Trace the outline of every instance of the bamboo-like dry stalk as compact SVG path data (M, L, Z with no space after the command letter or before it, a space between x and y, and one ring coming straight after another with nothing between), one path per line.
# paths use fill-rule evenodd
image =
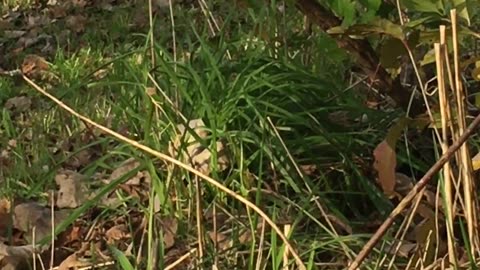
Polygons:
M459 169L459 176L463 185L463 196L465 208L464 211L468 231L469 249L473 258L474 254L475 250L478 250L479 244L477 229L477 217L476 213L477 207L477 197L474 189L473 168L472 170L471 157L467 145L465 144L460 148L459 155L457 162ZM457 119L458 131L453 135L455 139L464 131L467 125L466 122L465 101L466 97L465 89L463 88L460 76L460 71L457 23L457 17L456 10L451 10L452 38L453 49L454 67L455 74L454 81L455 86L454 90L457 108Z
M449 116L449 106L447 89L445 85L444 62L443 52L445 49L445 27L443 24L440 28L440 43L435 43L434 46L435 52L437 73L438 93L440 106L442 134L441 142L440 142L443 154L447 153L449 136L448 131L451 124ZM453 222L454 216L452 199L454 196L452 188L451 170L451 166L450 162L446 162L443 167L442 171L444 187L444 211L446 216L445 220L447 228L447 240L449 259L449 263L452 265L456 265L456 259L454 239Z

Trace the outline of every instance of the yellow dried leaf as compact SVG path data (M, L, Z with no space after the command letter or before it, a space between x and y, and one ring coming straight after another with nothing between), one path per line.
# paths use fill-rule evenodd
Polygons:
M378 181L384 192L387 196L393 196L396 182L395 167L396 169L396 155L395 151L392 146L391 147L385 139L375 148L374 153L375 162L374 163L374 168L378 174Z

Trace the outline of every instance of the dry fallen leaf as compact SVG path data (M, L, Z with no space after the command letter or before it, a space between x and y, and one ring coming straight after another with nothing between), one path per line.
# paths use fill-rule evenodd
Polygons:
M27 33L26 31L18 30L7 30L3 32L4 37L8 39L14 39L19 38L23 36Z
M387 250L388 254L392 255L396 254L398 256L403 258L407 258L411 255L414 250L418 245L415 243L410 242L406 240L400 241L395 239L394 238L392 243L386 243L386 246L387 245L385 250Z
M119 167L112 172L108 180L107 181L108 183L115 180L119 178L140 166L140 162L138 161L134 158L130 158L122 163ZM150 183L151 179L150 174L146 171L138 171L136 175L129 179L125 182L125 185L139 185L143 183Z
M178 229L178 221L174 218L163 218L161 221L161 226L163 233L163 237L164 245L166 249L170 248L174 245L175 241L175 237Z
M13 222L14 228L15 228L25 233L25 238L31 243L32 231L35 227L36 240L39 240L50 234L51 230L51 209L34 202L30 202L28 203L24 203L17 205L14 209ZM64 210L54 211L54 224L52 225L57 225L61 222L68 216L70 212Z
M4 105L6 109L13 111L20 112L24 112L30 109L32 102L30 98L26 96L19 96L8 99Z
M472 159L472 167L474 171L476 171L480 169L480 152L478 152Z
M65 161L65 166L72 169L78 169L83 167L91 163L92 162L92 158L94 155L92 148L88 148L84 149L80 150L82 151L77 152Z
M414 186L413 179L402 173L395 173L395 192L399 194L401 197L400 199L407 195L413 188Z
M44 72L48 70L49 68L48 62L42 57L37 55L27 55L24 59L21 66L21 70L24 75L31 77L37 77L41 76Z
M10 226L12 221L11 218L10 211L11 205L10 201L4 198L0 199L0 239L3 237L7 237L8 235L8 229Z
M128 230L128 227L124 224L120 224L112 227L106 231L105 235L107 238L107 242L110 243L127 238L130 238L131 236Z
M379 144L378 144L373 153L375 160L374 164L374 168L378 174L378 181L384 192L384 194L390 197L394 194L394 192L396 181L395 168L396 170L396 154L394 148L386 141L388 140L384 140Z
M90 263L88 262L82 261L84 260L79 259L76 253L73 253L73 254L69 256L59 265L57 269L60 270L64 270L77 269L81 267L85 267L90 265Z
M169 154L174 158L179 157L182 162L190 165L201 172L208 175L211 171L211 160L212 154L210 150L206 148L181 124L177 126L179 133L175 138L174 141L169 144ZM227 154L227 150L224 142L220 140L216 142L217 160L217 170L222 171L229 167L230 162ZM208 134L205 128L204 122L200 119L194 119L189 122L189 128L191 128L199 138L204 140L207 138ZM181 149L183 145L186 145L185 149Z
M62 208L76 208L84 204L84 202L88 200L90 194L87 187L86 178L82 175L76 172L68 170L61 170L55 177L56 183L59 187L56 203L57 207Z
M66 25L72 30L77 33L80 33L85 31L86 24L87 22L87 18L82 15L71 15L66 18Z
M85 8L87 6L88 2L85 0L71 0L71 4L72 3L74 7L81 8Z
M214 242L216 241L218 249L221 251L224 251L231 248L233 245L233 241L228 236L221 232L218 232L216 233L212 231L209 231L208 234L211 240Z
M67 11L64 6L56 5L53 6L48 9L48 10L51 16L56 19L66 17L67 13Z
M5 270L29 269L30 269L29 264L32 260L32 257L34 250L32 245L20 246L8 246L0 242L0 269Z

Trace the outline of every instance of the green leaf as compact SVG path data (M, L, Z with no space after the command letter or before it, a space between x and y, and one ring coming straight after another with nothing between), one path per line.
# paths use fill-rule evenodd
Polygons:
M455 8L458 16L466 21L469 26L470 26L470 21L469 10L468 5L466 0L451 0L454 8Z
M382 2L381 0L361 0L362 5L365 6L368 12L372 11L377 12L379 9Z
M362 12L359 16L360 16L360 20L359 21L363 23L368 23L372 20L377 16L378 16L379 11L382 1L380 0L360 0L360 3L363 5L364 9L362 9L366 12Z
M367 24L357 24L347 28L341 27L334 27L326 31L330 34L339 34L356 35L364 37L374 34L384 34L396 38L400 40L405 40L405 35L403 27L390 21L382 18L378 18L374 20Z
M407 53L407 51L405 47L401 41L397 39L393 38L387 38L380 46L380 61L381 65L385 68L398 68L402 62L399 61L399 57Z
M412 20L406 23L405 26L408 28L419 28L424 26L425 24L438 21L442 18L437 15L438 14L435 14L431 15L426 15L414 20Z
M338 1L340 9L341 15L343 18L342 25L348 26L353 24L355 17L356 12L355 8L355 4L351 1L347 0L340 0L342 1Z
M445 14L445 8L443 3L442 0L402 0L401 3L402 5L411 11L421 12L434 13L440 14L443 15Z
M468 26L472 25L471 24L471 18L475 16L474 15L473 11L479 10L480 8L480 1L476 0L451 0L451 5L452 3L453 8L455 8L457 12L457 16L458 16L466 21Z

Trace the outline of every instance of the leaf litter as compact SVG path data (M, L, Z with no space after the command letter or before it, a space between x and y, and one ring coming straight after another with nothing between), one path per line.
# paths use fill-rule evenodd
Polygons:
M87 144L103 134L98 133L91 136L86 136L78 141L73 138L57 142L55 147L51 148L52 152L67 155L72 152L63 164L65 168L60 168L54 178L57 186L54 197L54 205L32 201L24 202L13 202L5 198L1 200L0 223L0 269L23 269L32 263L32 257L38 253L45 263L49 263L50 244L42 245L39 250L34 250L32 244L37 242L50 235L52 228L63 222L73 223L55 238L55 256L54 260L60 269L70 269L70 267L91 266L114 260L107 245L113 245L132 257L132 246L146 245L141 239L145 237L146 225L143 211L136 207L126 206L124 201L117 196L119 192L148 203L151 181L149 173L142 169L100 199L99 203L72 222L68 221L69 215L97 195L96 187L108 184L127 173L138 168L141 164L137 159L131 158L122 162L106 178L104 173L96 173L92 176L83 175L79 171L103 154L91 146L80 151L75 151L76 145ZM64 22L68 31L79 34L85 30L88 18L81 14L71 13L75 9L82 9L93 3L92 1L59 1L57 5L49 6L47 13L23 14L27 11L13 11L2 18L1 27L6 31L10 46L10 52L6 57L6 61L1 62L2 68L10 68L12 74L16 72L24 74L32 78L52 81L56 76L50 76L50 65L46 59L51 52L45 51L50 45L51 36L42 31L49 25ZM172 256L180 257L185 250L183 246L177 247L176 236L179 224L175 217L158 217L157 219L167 253L166 261L173 261ZM7 100L5 104L6 109L17 114L27 113L33 108L32 100L29 96L20 95ZM9 62L26 49L32 49L33 46L39 46L36 50L42 52L44 56L30 54L24 57L18 71L11 69ZM12 152L16 145L15 140L11 140L6 148L1 150L0 166L7 167L12 164ZM95 72L94 76L98 79L104 78L109 69L103 69ZM108 220L98 219L102 211L108 211ZM14 230L13 241L8 241L8 230ZM37 260L37 267L43 268L48 266ZM114 1L102 1L103 8ZM88 134L90 130L86 126L83 134ZM143 253L149 250L144 246ZM65 252L65 248L69 248L70 252ZM8 30L15 25L14 30Z
M53 213L52 205L33 201L21 202L13 205L9 200L4 199L0 214L0 225L3 242L6 242L6 234L10 226L17 232L15 241L3 246L6 254L0 261L5 266L0 269L19 269L19 265L31 264L32 256L38 253L45 258L43 262L49 262L50 244L42 245L35 253L32 247L33 241L37 242L50 235L52 228L52 217L54 227L68 220L71 213L82 206L98 194L97 187L109 184L128 173L136 171L132 176L126 179L112 191L104 195L95 206L76 219L67 229L55 237L55 260L61 269L67 269L71 267L90 266L113 261L111 250L107 247L112 245L132 257L132 247L146 245L145 238L146 225L144 213L136 207L125 206L125 202L117 196L119 192L138 200L141 204L148 204L151 185L151 177L148 171L140 168L142 163L134 157L120 162L109 174L97 173L90 177L77 171L93 160L88 154L82 162L75 167L67 161L63 164L71 168L60 168L54 178L56 185L53 200ZM165 260L170 262L187 252L186 244L177 240L179 225L177 218L155 214L156 224L167 253ZM191 136L187 136L190 143L185 152L176 152L205 173L211 172L211 152ZM62 151L67 151L79 143L89 143L96 135L86 135L90 131L86 127L80 140L73 137L57 143ZM228 158L222 148L223 144L217 142L218 159L217 163L219 170L225 170L228 165ZM208 132L203 131L204 126L202 120L194 120L189 124L202 139L207 139ZM244 230L239 237L241 242L247 242L251 237L251 232ZM107 220L100 219L97 221L99 213L105 210L109 212ZM8 158L8 152L16 146L16 141L11 140L5 154ZM182 148L177 136L171 144ZM64 247L68 247L74 252L65 252ZM149 250L144 246L143 252ZM220 233L220 238L226 234Z
M10 266L30 263L33 252L31 248L33 243L32 234L38 242L51 234L53 217L55 227L67 220L72 211L80 207L95 195L95 191L88 188L88 177L77 172L61 169L55 177L58 188L55 202L53 215L50 207L36 202L24 202L14 206L12 215L10 215L11 204L9 200L2 199L0 217L5 217L0 220L1 235L5 238L9 226L20 233L17 244L0 246L5 254L0 260ZM59 250L68 246L77 251L66 256L59 265L59 269L70 269L68 267L89 266L113 260L107 245L114 245L124 251L136 241L138 246L145 231L144 215L139 209L127 207L116 214L110 213L108 219L95 223L95 217L102 208L100 204L88 211L71 225L69 229L57 236L55 245ZM176 218L166 217L158 217L159 230L163 231L164 247L169 249L175 246L175 241L178 225ZM106 183L135 169L141 164L134 159L129 159L113 171L108 179L98 181ZM126 180L123 185L140 185L149 181L148 173L140 170L136 175ZM41 247L40 253L44 256L50 253L48 245ZM148 196L148 191L140 194ZM112 194L107 194L104 199L108 198ZM9 216L14 216L10 222ZM82 258L89 258L87 262ZM97 257L94 261L89 259ZM149 189L148 185L143 187ZM0 269L8 269L4 267Z

